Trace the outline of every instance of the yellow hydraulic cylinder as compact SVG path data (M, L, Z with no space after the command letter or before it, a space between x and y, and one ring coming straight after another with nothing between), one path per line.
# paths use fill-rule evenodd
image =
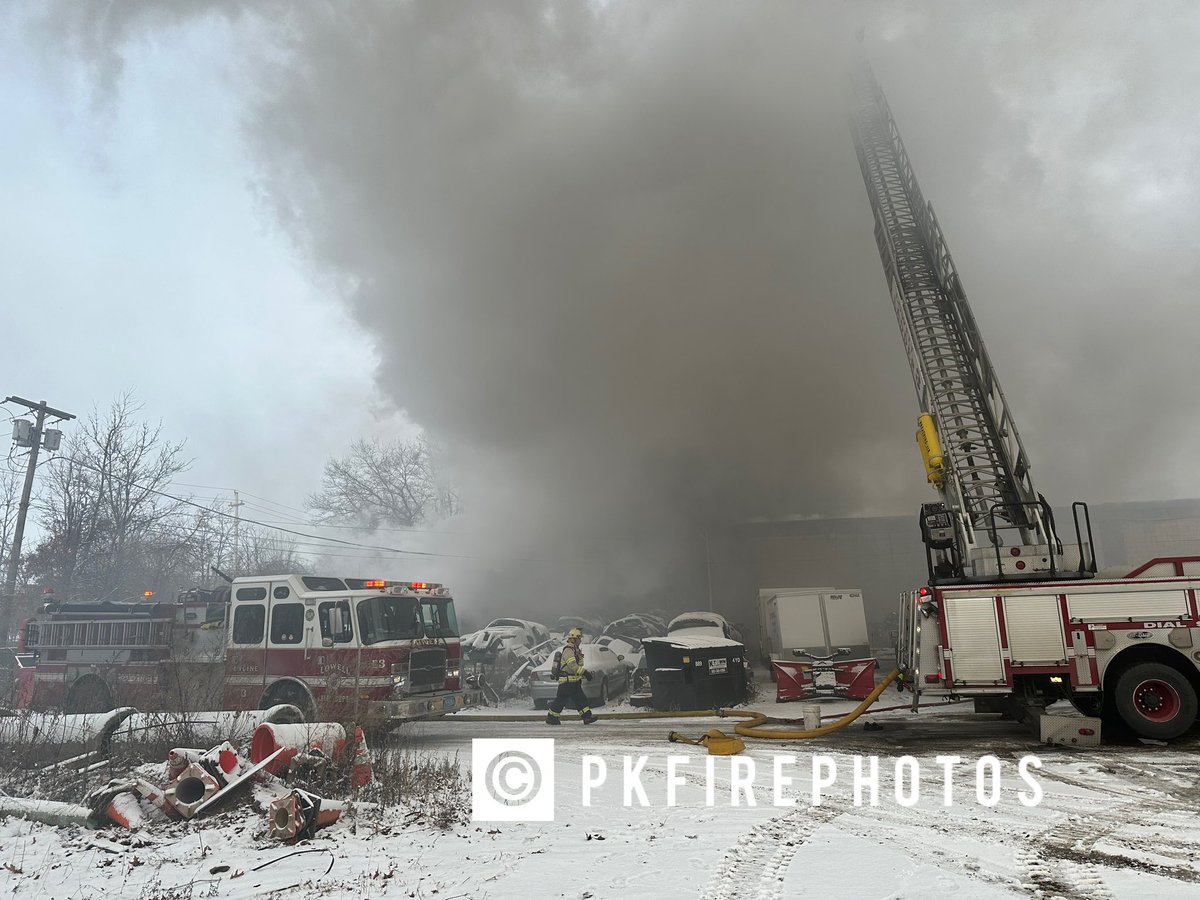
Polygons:
M916 438L921 451L923 461L927 474L927 480L936 486L940 486L944 477L944 457L942 448L932 416L927 413L922 413L918 420L918 429L916 433Z

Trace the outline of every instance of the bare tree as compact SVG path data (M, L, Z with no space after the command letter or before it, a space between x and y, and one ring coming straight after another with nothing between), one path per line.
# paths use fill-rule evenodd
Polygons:
M298 543L288 537L243 521L238 536L238 552L234 554L234 531L232 517L222 508L224 501L217 501L218 505L212 508L193 510L187 530L179 544L180 555L170 560L163 570L173 572L179 585L200 585L211 581L214 567L229 576L295 573L310 573L311 567L305 553L300 550Z
M321 490L309 497L306 504L321 522L333 524L352 524L370 528L384 526L411 528L423 523L452 516L458 511L458 497L440 478L436 464L436 451L426 438L408 442L359 439L344 457L331 459L326 463Z
M19 504L21 487L20 472L16 468L0 463L0 584L7 576L6 568L8 564L11 545L13 538Z
M94 410L80 428L73 430L63 455L48 467L39 496L40 523L46 537L27 559L28 572L51 584L65 595L79 594L104 599L122 599L140 594L149 581L159 582L172 557L181 555L191 532L188 505L163 495L171 479L188 467L182 456L183 444L163 440L161 427L137 420L141 405L125 394L103 413Z
M240 536L241 550L239 555L241 574L265 574L310 573L312 569L306 557L299 549L295 541L251 526L243 528Z

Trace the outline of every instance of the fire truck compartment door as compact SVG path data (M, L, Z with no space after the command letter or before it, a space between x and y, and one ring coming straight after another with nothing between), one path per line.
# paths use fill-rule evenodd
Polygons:
M1124 590L1108 591L1099 587L1091 590L1077 590L1067 594L1069 616L1074 620L1083 622L1104 621L1170 620L1190 617L1187 590L1150 590L1138 591Z
M1068 657L1063 629L1062 617L1058 595L1018 595L1004 597L1005 624L1010 654L1013 665L1065 665Z
M945 612L953 679L956 683L989 684L1005 681L1005 677L995 597L990 596L960 596L943 598L943 608Z

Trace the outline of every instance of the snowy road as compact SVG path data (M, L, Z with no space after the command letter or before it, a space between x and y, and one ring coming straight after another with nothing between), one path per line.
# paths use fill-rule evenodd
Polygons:
M881 713L882 731L864 731L861 722L836 735L808 743L752 741L740 760L754 760L756 806L729 806L735 773L728 758L714 759L712 798L708 798L703 748L666 742L669 729L697 735L714 726L731 730L729 719L605 721L588 729L576 722L553 730L538 722L471 721L468 715L404 727L392 737L393 746L456 757L469 769L472 738L555 738L556 822L473 823L445 832L413 824L332 826L305 847L313 852L255 871L288 851L262 838L261 815L229 814L191 824L183 838L148 832L143 848L118 847L111 835L64 830L10 820L0 825L0 886L20 897L53 898L286 896L472 898L778 898L805 895L863 900L936 896L1081 898L1200 897L1200 867L1193 858L1200 831L1195 737L1171 746L1119 746L1087 751L1038 747L1019 726L947 708L915 717L905 712ZM879 806L854 805L853 754L880 758ZM987 753L1003 764L1003 790L995 808L978 806L973 763ZM917 806L900 806L892 792L895 759L915 756L923 776ZM1041 804L1028 808L1018 801L1017 759L1030 752L1041 757ZM794 808L772 806L773 756L795 756ZM827 755L839 773L817 807L809 807L811 756ZM624 805L622 758L648 756L639 778L650 805ZM604 758L610 779L592 793L593 806L581 806L585 753ZM666 806L671 755L687 757L674 806ZM947 806L938 754L959 754Z
M669 729L697 735L714 726L731 732L730 720L608 721L587 729L577 723L552 730L537 723L487 722L487 736L513 739L554 736L560 810L574 813L569 827L521 826L521 842L546 852L514 859L503 878L513 896L536 890L562 868L562 856L591 863L579 886L599 897L626 896L781 897L814 891L825 897L922 897L945 891L978 897L1200 897L1200 866L1193 860L1200 837L1195 739L1167 747L1135 745L1088 751L1041 747L1020 726L949 707L916 717L904 711L880 715L883 730L867 732L857 723L846 731L808 743L751 741L747 751L759 773L758 807L730 807L727 760L717 761L716 806L707 806L702 784L680 788L677 808L663 808L668 754L693 757L693 772L703 771L703 750L664 741ZM817 807L808 806L807 770L801 765L794 792L801 804L793 809L772 807L770 771L774 754L793 753L802 764L813 753L831 756L840 774L852 770L854 754L879 757L882 774L879 806L854 806L852 778L840 778ZM611 773L624 755L650 754L643 778L651 808L622 808L616 786L591 809L579 807L580 761L585 752L605 756ZM401 738L424 749L465 754L480 728L464 718L411 727ZM935 776L915 807L900 806L891 792L894 759L909 754L920 760L922 777ZM992 809L977 804L973 762L987 753L1006 763L1002 800ZM1016 760L1032 752L1041 759L1042 803L1030 809L1017 802ZM938 754L957 754L968 763L955 768L950 806L946 806ZM603 833L607 841L599 847L580 838L579 831ZM623 873L603 878L601 862Z

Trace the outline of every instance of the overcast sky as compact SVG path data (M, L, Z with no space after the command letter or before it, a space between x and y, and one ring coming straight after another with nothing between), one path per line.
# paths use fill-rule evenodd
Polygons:
M591 559L593 578L617 565L633 580L654 580L695 551L695 534L729 516L908 514L926 494L912 435L917 409L871 234L871 218L839 99L847 52L859 22L927 197L934 203L1029 451L1038 487L1055 502L1197 497L1196 479L1200 116L1200 9L1190 3L650 4L185 2L157 5L117 1L19 3L0 18L3 349L0 388L81 413L131 389L196 460L187 481L248 491L296 507L317 484L324 460L358 436L426 427L450 446L474 531L496 557ZM579 571L566 564L545 582L548 590Z

